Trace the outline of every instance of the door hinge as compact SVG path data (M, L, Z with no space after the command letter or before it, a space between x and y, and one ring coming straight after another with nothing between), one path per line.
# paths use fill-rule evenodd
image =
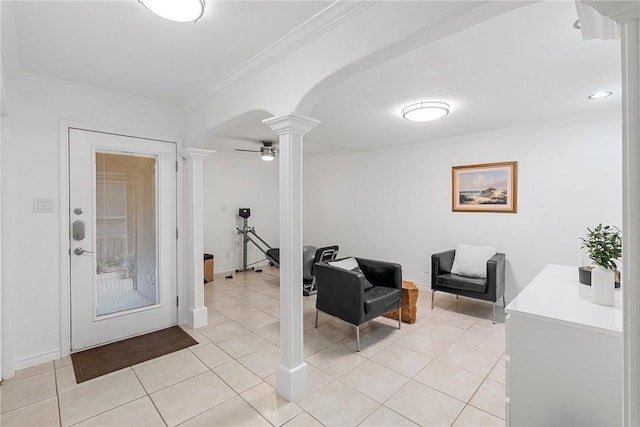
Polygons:
M176 296L176 306L179 306L179 298L180 297Z
M179 235L178 228L176 228L176 239L178 240L179 239Z
M178 172L179 163L180 162L176 161L176 172Z

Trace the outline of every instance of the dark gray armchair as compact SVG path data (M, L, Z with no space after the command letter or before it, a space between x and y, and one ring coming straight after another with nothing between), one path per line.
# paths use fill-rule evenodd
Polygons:
M315 272L317 291L316 310L316 329L318 320L318 312L320 311L342 320L356 327L357 351L360 351L359 334L359 326L368 321L395 309L401 310L401 300L402 270L399 264L355 257L360 271L348 270L322 262L315 265ZM402 328L399 313L398 328Z
M432 264L431 277L432 296L431 307L433 310L435 292L440 291L472 298L494 302L492 319L495 324L495 304L501 296L505 306L505 253L497 253L487 261L487 273L486 278L478 278L462 276L451 273L455 254L455 249L431 255Z

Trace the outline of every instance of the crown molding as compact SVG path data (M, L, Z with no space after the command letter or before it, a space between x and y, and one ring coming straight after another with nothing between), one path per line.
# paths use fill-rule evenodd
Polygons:
M184 107L191 108L203 103L208 99L217 96L230 90L257 74L346 21L359 14L378 2L378 0L364 1L346 1L336 0L327 7L297 26L228 74L216 83L185 102Z
M600 14L620 23L626 22L631 20L640 18L640 2L633 0L583 0L583 4L587 5L597 10Z
M125 101L134 102L173 111L180 112L179 107L173 104L148 98L137 96L89 85L78 83L41 74L24 71L19 71L16 76L16 80L21 80L27 82L32 82L55 86L86 93L89 94L109 97Z
M411 151L431 146L442 145L449 145L482 139L497 138L507 136L515 136L524 133L544 131L551 129L557 129L587 123L593 123L599 120L621 120L620 111L614 107L604 112L598 113L580 115L560 120L553 120L545 121L529 125L518 126L471 133L467 134L424 141L416 143L374 150L365 151L373 155L404 151Z
M442 145L449 145L472 142L494 138L510 136L517 136L523 133L546 131L552 129L559 129L576 125L593 123L598 120L621 120L619 111L615 109L611 109L604 113L582 115L562 120L555 120L547 121L525 126L496 129L486 131L474 132L462 135L440 138L392 147L370 150L355 149L349 147L339 146L338 150L305 157L305 160L314 161L318 161L329 158L334 158L352 155L365 155L374 156L401 152L414 151Z

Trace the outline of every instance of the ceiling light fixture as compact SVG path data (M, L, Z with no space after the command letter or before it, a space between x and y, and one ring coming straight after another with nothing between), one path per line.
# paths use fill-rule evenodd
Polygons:
M138 0L139 3L155 14L166 19L177 22L195 22L203 16L205 5L204 0Z
M275 150L273 147L269 146L264 146L260 148L261 156L262 160L269 161L271 161L275 159Z
M613 92L607 91L603 91L605 92L598 92L588 96L588 99L599 99L607 97L611 95L612 95Z
M419 102L407 106L402 110L403 116L406 120L421 122L429 121L444 117L449 114L449 104L442 102Z

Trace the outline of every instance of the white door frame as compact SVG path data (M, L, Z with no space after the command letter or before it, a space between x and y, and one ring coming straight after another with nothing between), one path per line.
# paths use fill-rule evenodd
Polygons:
M181 138L111 127L64 120L60 122L59 164L60 168L60 208L59 212L60 228L60 328L60 357L64 357L70 354L71 344L70 271L71 265L69 237L70 233L68 208L69 204L69 129L74 128L91 131L101 132L140 138L152 139L176 143L178 154L182 149L182 142ZM182 243L179 239L177 245L177 278L177 294L182 302L185 294L183 256ZM183 229L183 177L182 168L179 168L177 179L177 219L178 229ZM184 323L185 315L184 304L180 304L178 308L178 324Z

